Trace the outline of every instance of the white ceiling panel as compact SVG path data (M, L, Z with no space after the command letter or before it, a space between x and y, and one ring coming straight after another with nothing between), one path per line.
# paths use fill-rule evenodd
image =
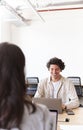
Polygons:
M15 21L13 22L17 21L17 22L19 21L25 24L25 25L29 25L32 21L36 21L38 20L45 21L43 16L42 12L51 11L57 11L57 9L65 9L63 10L70 8L68 9L73 8L83 8L83 0L0 0L0 15L1 19L9 20L10 21Z

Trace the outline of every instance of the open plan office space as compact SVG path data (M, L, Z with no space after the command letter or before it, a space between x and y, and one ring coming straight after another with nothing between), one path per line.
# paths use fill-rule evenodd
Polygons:
M4 42L5 41L10 42L19 46L23 51L25 55L26 61L25 71L26 77L38 77L39 81L44 78L48 76L48 71L46 67L46 64L49 59L53 57L58 57L64 61L65 63L65 70L61 72L62 75L66 77L80 77L81 81L81 88L83 85L83 0L12 0L0 0L0 42ZM59 123L58 121L58 129L56 130L61 130L61 126L63 130L69 130L69 128L72 130L75 128L76 130L80 129L81 130L83 129L83 117L82 115L83 111L83 107L79 107L79 108L74 110L75 115L68 115L65 113L57 115L60 121ZM81 106L83 103L83 91L82 89L82 94L80 100ZM64 122L66 117L67 117L71 120L68 122ZM71 126L66 128L67 124L69 126Z

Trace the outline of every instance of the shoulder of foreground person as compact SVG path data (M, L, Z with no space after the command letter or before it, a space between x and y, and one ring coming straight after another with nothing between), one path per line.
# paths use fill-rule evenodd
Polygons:
M51 115L47 107L43 105L39 104L36 104L36 108L37 108L36 112L34 113L29 114L29 113L28 109L26 105L24 107L24 113L22 121L20 125L20 129L16 128L12 128L11 130L21 130L19 129L24 130L28 130L26 129L31 130L55 130L55 121L53 120ZM0 129L1 130L8 130L6 129Z
M47 107L43 105L37 104L39 105L36 104L37 109L35 113L29 114L27 107L25 105L25 109L22 122L21 125L21 129L23 130L27 130L28 127L28 130L54 130L54 128L53 124L54 126L53 122L55 121L53 121L50 113Z

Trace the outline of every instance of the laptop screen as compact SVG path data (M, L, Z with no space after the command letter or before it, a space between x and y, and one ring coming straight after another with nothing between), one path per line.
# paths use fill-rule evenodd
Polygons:
M53 121L53 126L52 130L57 130L57 126L58 118L58 111L56 109L55 112L50 112L52 123Z
M47 106L50 111L54 111L58 110L58 113L62 113L62 100L58 98L34 98L33 97L32 102L37 103L39 103Z

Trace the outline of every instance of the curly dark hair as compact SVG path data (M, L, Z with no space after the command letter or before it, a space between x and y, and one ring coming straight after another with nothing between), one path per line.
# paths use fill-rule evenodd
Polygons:
M49 61L48 61L46 65L49 70L51 64L53 64L59 66L61 70L64 70L65 66L64 62L60 59L56 57L51 58Z
M28 109L30 109L31 108L32 112L35 112L36 108L31 102L31 101L25 99L26 94L25 77L24 72L25 62L25 58L23 53L21 49L16 45L6 42L0 44L0 128L6 129L10 129L15 127L20 128L20 123L21 123L24 111L24 104L26 104Z

